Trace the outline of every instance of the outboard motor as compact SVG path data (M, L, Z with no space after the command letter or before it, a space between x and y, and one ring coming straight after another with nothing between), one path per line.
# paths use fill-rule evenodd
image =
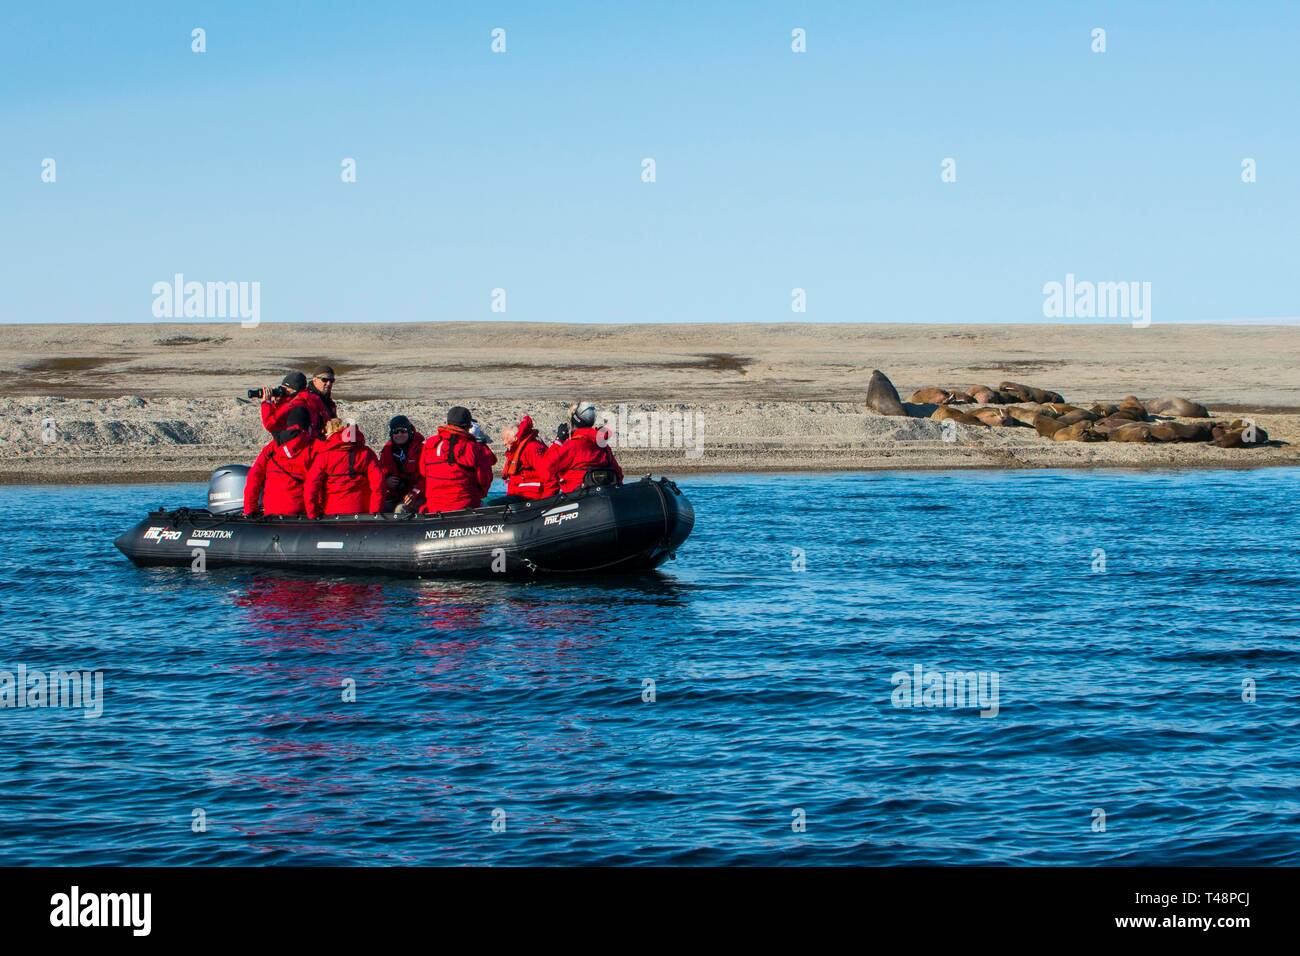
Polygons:
M618 485L617 474L611 469L592 468L585 473L582 484L585 487L612 487Z
M214 471L209 481L207 510L213 515L243 513L245 483L250 469L247 465L233 464L221 467Z

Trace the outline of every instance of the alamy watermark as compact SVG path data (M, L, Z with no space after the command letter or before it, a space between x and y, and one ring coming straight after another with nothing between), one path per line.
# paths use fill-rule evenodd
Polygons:
M79 708L85 711L84 715L88 720L102 716L104 671L52 671L28 670L25 664L19 664L16 671L0 670L0 708Z
M629 412L627 404L620 404L614 411L601 413L597 418L607 426L601 431L598 443L616 448L659 449L684 449L686 458L694 460L702 458L704 451L704 416L700 411L680 410L662 411L658 410Z
M152 313L155 318L164 319L190 318L203 319L217 319L238 318L242 328L256 328L260 323L260 281L186 282L182 273L175 273L172 282L160 281L152 286L153 302Z
M1145 328L1151 324L1151 283L1132 281L1106 282L1078 281L1073 273L1067 273L1064 283L1051 281L1043 285L1043 315L1048 318L1078 318L1082 319L1107 318L1131 319L1134 328Z
M50 899L51 910L49 918L50 925L55 928L102 927L119 927L130 928L134 937L150 936L152 899L151 893L130 892L110 893L83 892L75 883L67 893L55 893Z
M1000 708L999 699L1000 673L995 671L941 671L927 668L919 663L914 665L911 671L896 671L891 679L895 689L891 695L891 702L895 708L979 708L981 718L997 717Z

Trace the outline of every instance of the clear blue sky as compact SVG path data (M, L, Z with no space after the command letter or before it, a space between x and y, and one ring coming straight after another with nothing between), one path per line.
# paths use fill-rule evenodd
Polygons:
M1042 321L1042 285L1072 272L1082 279L1151 281L1155 322L1299 316L1300 132L1300 4L1290 3L434 3L60 3L4 4L0 25L0 321L152 321L152 283L172 278L261 282L263 321L345 320L692 321ZM791 288L807 289L808 313L790 313ZM492 288L507 289L507 315L489 312ZM358 183L340 182L342 158L358 160ZM807 29L808 53L790 52L793 27ZM206 28L208 52L191 53L190 30ZM1242 158L1258 161L1258 183L1241 183ZM492 28L507 30L507 53L491 54ZM1107 29L1107 53L1090 51L1092 28ZM939 181L944 157L957 159L957 183ZM640 182L642 158L656 159L657 183ZM57 183L40 182L43 158L57 160Z

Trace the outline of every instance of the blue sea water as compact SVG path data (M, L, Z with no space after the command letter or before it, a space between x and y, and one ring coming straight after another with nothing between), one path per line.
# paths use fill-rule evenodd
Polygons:
M103 670L103 715L89 719L75 709L0 709L0 864L1300 864L1300 559L1295 548L1300 469L1258 471L894 473L689 478L681 483L699 513L695 534L657 574L585 583L412 581L223 571L137 570L112 547L112 538L152 506L201 503L198 485L0 489L0 670ZM996 715L947 699L905 707L900 678L917 669L997 675ZM342 700L346 681L356 681L356 702Z

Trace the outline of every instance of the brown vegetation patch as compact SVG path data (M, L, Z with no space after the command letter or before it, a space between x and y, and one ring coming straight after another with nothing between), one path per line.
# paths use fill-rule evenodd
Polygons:
M189 346L205 344L212 345L219 345L230 341L230 337L226 336L216 337L201 337L180 335L167 338L157 339L153 343L158 346L169 347Z
M973 366L968 370L972 372L987 371L1018 372L1025 372L1042 371L1065 366L1070 363L1063 360L1045 360L1015 360L986 364L978 366Z
M58 373L91 371L120 360L116 358L104 357L79 357L61 357L44 359L27 366L26 370L37 375Z

